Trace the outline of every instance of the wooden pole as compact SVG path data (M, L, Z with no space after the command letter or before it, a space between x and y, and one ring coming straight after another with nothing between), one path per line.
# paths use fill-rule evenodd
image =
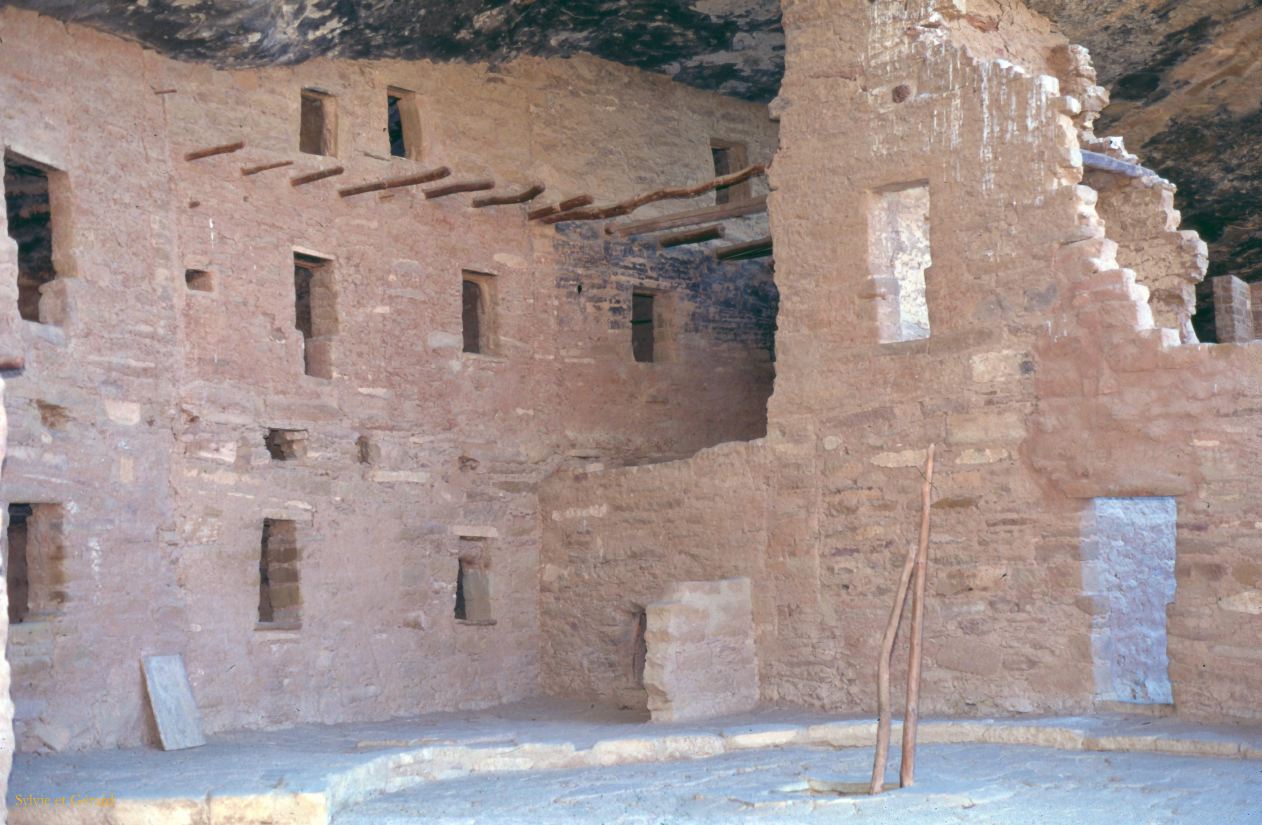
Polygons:
M241 169L242 176L250 176L274 169L287 167L293 164L293 160L285 160L245 167Z
M664 200L690 198L721 188L728 187L766 173L766 166L757 163L736 172L691 186L664 189L642 194L610 206L598 208L563 210L561 214L555 214L542 218L545 224L582 220L599 220L626 215L645 205Z
M290 179L291 186L297 187L301 186L331 177L343 174L345 170L340 166L336 166L297 176Z
M914 585L912 591L912 612L909 645L909 659L900 769L900 788L914 785L915 754L918 720L918 702L921 678L923 622L929 538L932 483L934 464L935 445L930 443L927 453L922 490L922 510L919 539L914 572Z
M474 208L482 208L494 206L521 204L532 200L542 194L547 188L542 184L536 184L517 194L494 196L496 195L477 197L473 199L472 204Z
M891 732L890 666L898 628L904 608L919 548L913 547L908 550L897 588L895 598L883 636L878 662L878 726L873 771L869 789L870 794L878 794L882 790Z
M486 191L494 188L494 181L487 179L456 182L432 189L422 190L426 199L432 200L460 193L478 191Z
M592 195L580 195L560 202L560 203L541 207L530 211L527 216L530 221L539 220L562 212L566 212L580 207L589 205L595 201Z
M628 237L664 230L696 225L714 221L730 219L767 211L767 200L765 195L752 200L679 212L661 217L628 222L621 224L607 224L605 230L607 234Z
M219 145L198 150L187 152L184 156L184 160L191 161L222 154L232 153L243 149L245 145L243 141L237 141L232 143Z
M395 188L408 187L435 181L449 176L451 172L448 167L444 166L421 173L338 189L339 196L344 198L356 195Z
M720 261L743 260L771 255L773 250L773 240L770 235L765 237L746 242L721 247L714 250L715 257Z

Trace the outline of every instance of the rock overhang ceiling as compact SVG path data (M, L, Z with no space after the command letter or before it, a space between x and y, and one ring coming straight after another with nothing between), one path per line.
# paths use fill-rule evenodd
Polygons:
M309 0L282 3L253 0L20 0L15 4L131 38L170 56L230 67L297 62L323 55L357 58L417 58L503 62L521 54L564 56L581 52L666 75L684 83L751 100L768 102L776 93L783 70L784 41L778 0ZM1099 125L1099 134L1120 133L1145 162L1179 185L1185 224L1200 231L1211 246L1211 274L1231 273L1250 280L1262 280L1262 0L1029 0L1032 7L1055 21L1069 38L1091 49L1102 83L1112 89L1114 102Z

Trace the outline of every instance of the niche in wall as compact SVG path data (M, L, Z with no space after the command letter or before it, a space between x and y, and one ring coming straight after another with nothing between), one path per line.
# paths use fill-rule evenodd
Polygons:
M187 269L185 272L185 285L190 291L207 292L214 292L213 277L209 271L197 269Z
M926 294L926 271L931 265L930 232L930 193L926 181L889 187L869 193L869 215L868 238L870 274L876 286L878 335L881 343L918 340L930 337L930 316Z
M1084 516L1082 545L1084 594L1095 599L1097 607L1092 619L1093 666L1097 698L1107 701L1166 704L1173 702L1168 670L1166 608L1174 600L1177 504L1171 497L1093 498Z
M308 441L308 431L302 430L269 429L265 436L265 444L272 460L283 461L297 460L303 458L307 455Z

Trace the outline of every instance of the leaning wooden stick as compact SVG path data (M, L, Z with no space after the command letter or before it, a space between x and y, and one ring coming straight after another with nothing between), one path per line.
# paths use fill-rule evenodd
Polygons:
M891 731L890 684L890 667L896 635L904 609L917 555L917 548L909 548L896 592L894 603L884 632L878 665L878 725L873 772L869 789L870 794L878 794L882 791Z
M912 590L912 612L909 643L909 659L900 769L900 788L914 785L915 755L918 720L918 702L921 677L923 624L930 523L931 498L935 445L930 444L927 453L922 490L922 511L918 546L914 570L914 584Z

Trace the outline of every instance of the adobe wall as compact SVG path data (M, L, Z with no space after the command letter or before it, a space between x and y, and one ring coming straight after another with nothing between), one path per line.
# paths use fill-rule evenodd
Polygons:
M549 190L534 206L589 192L602 204L655 188L710 178L710 137L746 141L753 161L767 161L777 140L766 110L593 59L517 61L504 67L320 60L293 67L231 72L173 62L104 35L7 8L1 14L0 145L65 173L54 195L54 251L60 275L44 292L49 310L65 307L58 327L17 319L12 251L0 258L0 323L28 358L6 399L13 435L2 488L5 501L63 503L65 554L53 617L16 626L10 642L19 749L65 749L138 744L148 727L139 662L143 654L182 653L207 731L388 717L433 710L485 706L537 693L539 682L537 481L561 465L622 464L684 456L710 444L764 434L776 292L765 262L718 265L703 251L609 242L582 227L561 231L526 222L524 206L470 209L468 194L429 202L414 187L339 199L335 189L448 164L454 181L493 176L501 193L541 180ZM336 286L329 380L303 375L303 337L295 328L294 251L328 257ZM296 522L301 627L257 629L261 532L265 517ZM495 349L489 356L461 353L461 272L467 268L494 277ZM299 90L310 85L337 97L337 158L298 153ZM424 134L419 161L390 157L384 99L390 85L416 91ZM630 355L631 289L652 289L665 309L661 362L637 364ZM469 554L489 570L494 626L453 619L458 559ZM268 428L306 431L306 456L289 462L272 459L263 441ZM236 140L246 149L189 163L184 153ZM337 164L345 174L296 188L290 178ZM210 272L212 292L185 288L188 268ZM241 168L283 161L293 165L243 177ZM640 214L687 208L676 201ZM765 233L754 218L741 231Z
M1258 623L1262 614L1259 568L1246 549L1257 534L1258 493L1247 480L1258 451L1256 346L1179 346L1187 284L1203 277L1204 245L1177 230L1178 219L1162 182L1084 185L1078 141L1107 95L1065 67L1066 44L1026 11L1003 15L981 3L870 3L853 0L800 0L784 3L788 69L780 97L781 143L772 171L771 215L780 303L777 374L766 440L713 448L684 461L653 467L558 475L544 490L544 683L557 692L637 698L628 688L617 646L626 637L628 605L696 575L752 577L762 698L847 711L874 711L876 651L904 553L915 542L921 465L927 443L938 443L922 699L927 713L1083 712L1104 698L1094 687L1091 627L1107 605L1084 587L1084 518L1095 497L1177 496L1177 591L1168 618L1170 673L1178 713L1197 718L1256 718ZM924 340L879 344L878 322L890 288L869 269L868 212L880 192L928 182L932 267L924 274L932 335ZM1063 96L1057 72L1081 98Z

